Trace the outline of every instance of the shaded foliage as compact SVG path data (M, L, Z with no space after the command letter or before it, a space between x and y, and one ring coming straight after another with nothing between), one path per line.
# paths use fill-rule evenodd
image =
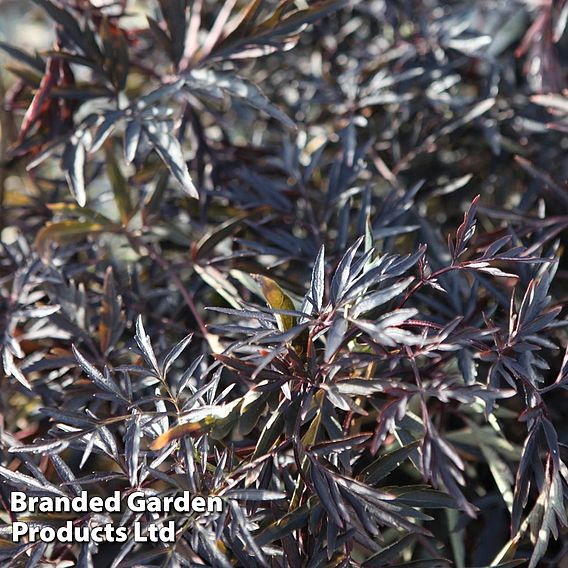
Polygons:
M39 54L0 42L11 59L12 82L3 102L3 169L10 174L2 177L1 334L0 553L1 566L410 566L555 566L567 550L565 389L568 378L564 318L566 269L562 254L568 218L564 151L568 103L563 95L567 3L481 2L307 1L148 1L145 26L133 26L129 18L135 3L33 0L55 30L53 48ZM223 499L223 513L177 515L175 544L52 544L11 542L10 489L36 494L75 496L83 488L96 495L138 490L163 497L184 490ZM159 519L127 511L120 515L85 514L77 524L153 522ZM66 521L37 515L32 522L45 526Z

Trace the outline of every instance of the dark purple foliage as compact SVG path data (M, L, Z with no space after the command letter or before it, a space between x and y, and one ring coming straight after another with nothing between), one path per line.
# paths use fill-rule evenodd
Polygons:
M336 0L305 1L163 0L147 3L147 26L136 28L128 17L136 3L127 1L33 0L34 9L56 31L52 49L38 54L0 42L12 62L2 74L1 277L0 565L284 567L479 566L556 566L568 550L565 498L568 494L566 389L568 370L565 334L567 193L565 188L568 102L564 95L568 2ZM11 542L10 491L16 488L34 495L127 494L138 489L164 497L184 490L223 498L223 513L174 515L175 544L52 544ZM138 513L70 516L79 525L106 522L128 526L157 520ZM33 522L51 526L67 519L38 515Z

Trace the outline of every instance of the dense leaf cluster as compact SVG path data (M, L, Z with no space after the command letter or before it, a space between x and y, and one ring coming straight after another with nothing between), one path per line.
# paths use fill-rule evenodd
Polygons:
M561 256L568 222L565 159L568 101L562 94L568 2L360 0L191 0L126 1L32 0L55 34L52 47L32 54L22 45L0 44L12 61L3 72L0 283L0 347L3 375L0 396L0 566L210 566L214 567L555 566L568 550L565 386L568 379L564 315L566 269ZM18 487L32 495L127 494L138 489L162 497L184 490L223 498L223 513L163 516L176 521L176 544L81 544L11 543L11 522L22 517L38 525L56 526L70 518L80 525L150 523L161 519L150 514L21 515L10 512L10 491ZM144 26L132 23L135 9L145 11Z

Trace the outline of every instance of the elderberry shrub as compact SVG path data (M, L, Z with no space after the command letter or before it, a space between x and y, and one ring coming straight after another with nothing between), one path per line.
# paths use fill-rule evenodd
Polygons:
M563 95L566 3L530 3L519 0L403 2L393 1L152 0L148 1L33 0L25 17L44 20L54 39L50 48L34 54L21 43L0 43L10 63L2 70L0 256L3 385L0 391L0 565L5 566L291 566L557 566L567 550L566 385L568 378L564 313L566 271L561 255L568 225L565 157L568 105ZM165 499L188 493L224 504L214 511L24 513L12 510L10 494L15 490L39 497L138 495ZM12 541L12 526L23 521L40 535L64 527L114 526L125 538L118 542ZM175 527L175 542L135 542L134 531L154 530L161 523Z

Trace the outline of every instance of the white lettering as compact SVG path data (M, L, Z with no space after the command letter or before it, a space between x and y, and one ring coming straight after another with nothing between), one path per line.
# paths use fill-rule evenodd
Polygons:
M210 512L216 512L221 513L223 510L223 500L218 496L209 496L207 499L207 511Z
M166 526L162 526L159 530L158 538L158 542L168 543L172 543L176 541L175 526L175 521L172 520L168 522Z
M200 513L205 512L206 510L206 502L204 497L200 496L195 496L192 501L192 507L193 511Z
M133 512L146 512L146 501L144 493L141 491L137 491L130 494L127 499L127 505L129 509ZM139 542L145 542L144 540Z
M105 503L104 511L109 513L116 512L120 512L120 491L114 491L113 495L106 498Z
M134 533L133 538L134 542L146 542L148 541L147 537L142 534L142 528L140 523L136 522L135 524L134 522Z
M16 513L20 512L24 512L26 510L27 502L27 497L25 492L17 491L13 491L15 492L11 492L11 511Z
M90 511L95 513L99 513L103 512L103 507L104 503L102 498L97 496L95 496L90 499Z
M24 522L17 521L12 524L12 538L13 542L19 542L21 537L27 534L28 530L28 525Z

